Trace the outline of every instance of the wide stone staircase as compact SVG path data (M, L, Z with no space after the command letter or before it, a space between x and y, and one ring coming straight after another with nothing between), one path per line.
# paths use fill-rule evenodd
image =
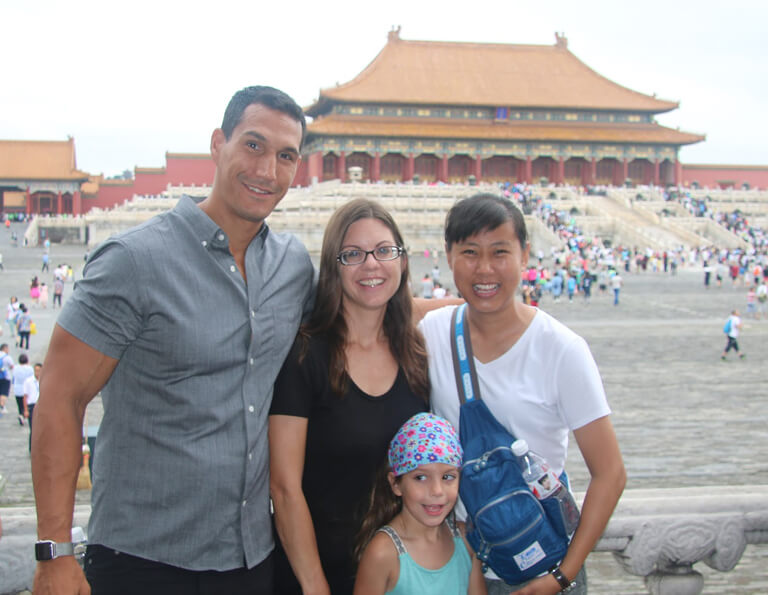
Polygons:
M557 211L565 211L585 235L608 241L612 244L659 250L712 246L745 249L748 245L743 239L708 217L696 217L677 201L664 199L658 188L609 188L604 195L587 195L572 187L533 186L532 194ZM297 234L312 254L319 254L325 225L336 208L354 198L368 198L378 201L392 213L400 227L410 251L441 250L443 245L443 227L446 213L458 199L479 192L500 193L496 185L437 185L342 183L336 180L290 190L267 221L272 229ZM111 210L95 210L80 218L37 217L33 220L26 234L28 245L36 245L42 229L51 237L58 237L69 243L86 243L92 247L118 232L138 224L158 213L173 207L182 195L205 196L211 191L209 187L170 187L160 196L138 196ZM735 207L750 215L755 223L768 222L768 192L742 191L744 195L735 196L729 191L708 190L706 195L711 208L731 213ZM526 216L534 251L561 247L564 241L543 223L534 213ZM67 232L68 225L75 228Z

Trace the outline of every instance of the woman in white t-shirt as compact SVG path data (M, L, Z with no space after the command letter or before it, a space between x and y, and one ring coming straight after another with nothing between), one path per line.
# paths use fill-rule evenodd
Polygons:
M564 470L569 431L573 431L591 476L584 500L580 524L560 565L560 579L550 574L530 581L531 592L555 594L563 588L561 580L577 583L572 593L586 593L582 567L604 530L624 488L626 473L609 415L610 411L597 367L585 341L545 312L522 303L516 297L529 255L528 237L523 216L509 200L491 194L479 194L460 201L449 211L445 227L446 251L455 286L468 305L468 324L482 398L497 420L518 438L525 439L533 450L543 456L558 475ZM450 323L453 306L427 313L420 325L427 344L431 390L431 401L434 411L459 427L459 402L453 369ZM489 594L505 594L517 588L497 580L488 580Z

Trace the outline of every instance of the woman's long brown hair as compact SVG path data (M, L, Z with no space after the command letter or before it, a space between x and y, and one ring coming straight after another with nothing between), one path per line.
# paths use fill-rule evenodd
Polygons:
M319 276L315 306L309 321L301 330L304 337L322 334L327 338L330 350L330 381L332 390L339 396L344 396L348 381L345 350L347 332L342 305L343 294L337 257L342 247L348 229L353 223L362 219L375 219L382 222L392 233L397 246L404 247L403 238L392 216L377 202L365 199L355 199L338 208L331 217L326 227L322 246ZM424 339L413 322L413 304L408 284L409 272L407 255L404 251L400 258L404 259L399 288L387 304L383 327L393 356L403 370L410 389L427 402L429 397L429 380L427 368L427 357Z

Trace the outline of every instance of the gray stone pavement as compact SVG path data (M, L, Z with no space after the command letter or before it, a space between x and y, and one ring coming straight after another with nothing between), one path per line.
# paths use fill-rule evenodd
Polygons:
M706 490L707 486L768 484L767 391L768 320L746 320L739 343L747 358L722 362L719 357L725 342L721 326L732 308L744 309L746 289L729 285L705 290L700 269L682 269L675 278L661 273L625 274L620 306L613 306L611 295L600 296L597 287L589 305L579 296L571 303L544 298L540 306L586 338L598 363L613 412L613 420L628 470L628 489L683 486ZM0 419L0 517L3 507L28 506L34 503L27 449L28 428L17 425L14 401L8 401L9 414ZM739 565L730 573L718 573L699 563L695 568L705 576L705 594L768 593L765 565L768 546L749 546ZM42 248L10 248L6 229L0 230L0 250L4 258L5 271L0 271L0 300L4 306L11 294L27 302L29 279L40 272ZM636 595L647 593L642 578L626 574L608 553L593 553L588 564L591 594ZM32 337L31 360L42 361L57 312L50 309L32 309L39 333ZM52 246L51 263L69 262L79 276L85 250L82 246ZM568 469L576 490L585 490L587 473L575 444L571 446ZM433 263L419 254L411 257L413 287ZM88 407L86 425L98 425L102 407L98 398ZM446 262L440 264L442 281L451 280ZM77 503L89 503L89 492L78 492ZM6 325L0 342L10 342ZM70 283L65 288L65 301L73 289ZM40 278L52 285L52 274ZM21 236L22 225L15 228ZM15 358L19 350L11 348Z

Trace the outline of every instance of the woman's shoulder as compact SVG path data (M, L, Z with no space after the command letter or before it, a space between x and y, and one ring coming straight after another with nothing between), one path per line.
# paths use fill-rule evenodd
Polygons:
M451 320L454 310L459 306L455 305L448 305L437 309L427 312L424 317L419 323L419 327L426 338L429 339L431 333L439 332L443 329L450 328Z
M536 335L549 341L555 341L559 343L568 343L581 338L577 333L551 315L537 307L532 323L530 327Z

